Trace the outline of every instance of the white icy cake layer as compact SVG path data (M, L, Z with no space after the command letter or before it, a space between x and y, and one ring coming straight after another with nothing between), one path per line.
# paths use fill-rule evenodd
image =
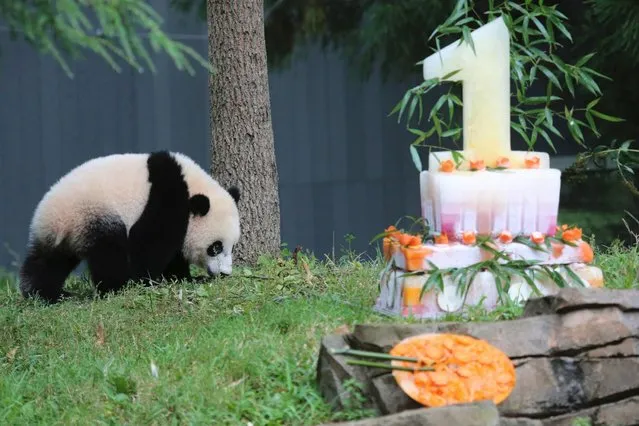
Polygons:
M480 304L490 311L499 305L499 295L494 275L489 270L477 273L468 284L468 292L460 294L457 281L455 283L450 275L443 276L443 290L436 285L420 294L429 277L428 274L415 275L401 271L382 271L380 278L380 293L375 305L375 310L388 315L426 319L435 319L452 312L461 312L466 307ZM569 287L579 288L588 287L602 288L604 284L604 275L599 267L578 263L567 266L573 274L568 273L564 268L558 267L553 271L561 276ZM514 274L509 281L508 297L518 303L523 303L536 295L533 289L524 278ZM529 275L542 296L560 292L560 287L546 276L541 274L533 274L531 269Z
M529 235L533 232L540 232L550 236L555 234L559 204L561 173L558 169L545 169L512 169L493 171L488 170L476 171L456 171L452 172L424 171L420 173L420 183L422 215L428 222L432 232L446 234L450 238L457 239L463 232L472 231L482 235L496 235L507 229L514 235L521 234Z

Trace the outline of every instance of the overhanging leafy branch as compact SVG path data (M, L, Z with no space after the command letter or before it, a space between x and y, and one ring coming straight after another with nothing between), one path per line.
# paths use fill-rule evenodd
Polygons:
M118 57L142 73L144 65L155 73L155 66L144 40L146 38L153 52L163 52L169 55L179 70L185 70L191 74L195 72L190 60L194 60L211 73L212 66L192 48L182 43L172 40L161 28L163 18L144 0L94 1L88 0L61 0L54 2L39 0L22 1L10 0L0 0L0 16L8 26L13 38L19 35L40 52L52 55L70 78L74 76L65 54L77 59L82 49L91 51L105 60L115 71L120 72L121 68L117 61Z
M441 49L443 37L454 36L474 49L470 32L499 16L503 17L511 36L510 69L515 91L515 100L511 106L511 128L519 134L527 144L529 150L533 150L541 138L556 153L554 140L564 138L557 125L558 121L563 121L573 140L587 150L586 136L588 132L597 138L601 136L597 128L596 119L614 122L624 121L595 109L602 96L598 80L610 78L587 66L594 53L588 53L572 64L563 61L557 53L565 41L572 43L572 36L566 26L567 17L554 6L545 5L543 0L502 1L488 0L488 8L483 17L476 9L474 0L458 0L452 13L431 35L430 39L434 38L437 52ZM408 90L389 115L398 114L398 123L405 117L407 129L417 137L409 147L417 170L422 171L421 161L417 151L418 147L443 148L443 141L448 138L459 149L458 143L462 134L461 126L457 121L456 109L463 106L462 101L453 93L454 83L445 81L447 77L428 80ZM422 98L433 89L444 84L450 85L448 92L442 95L426 113ZM579 87L594 97L585 107L577 108L566 101L567 96L575 100ZM418 111L417 126L424 121L429 123L429 128L422 130L411 125ZM531 95L533 88L545 88L545 93L542 97ZM427 145L426 141L435 135L438 142L434 145Z

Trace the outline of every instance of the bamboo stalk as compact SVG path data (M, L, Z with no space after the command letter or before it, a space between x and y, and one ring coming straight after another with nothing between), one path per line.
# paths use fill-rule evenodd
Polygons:
M430 367L413 368L409 367L398 366L394 366L390 364L373 362L368 361L354 360L347 360L347 364L352 365L357 365L385 369L397 370L413 372L416 371L434 371L434 368Z
M355 350L346 348L339 350L335 349L331 352L336 355L340 355L360 357L365 357L378 359L389 360L393 360L411 362L418 362L418 359L408 357L394 356L384 353Z

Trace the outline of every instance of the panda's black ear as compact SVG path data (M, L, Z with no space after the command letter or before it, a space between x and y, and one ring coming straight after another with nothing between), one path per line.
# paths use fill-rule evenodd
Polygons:
M210 208L210 203L208 197L202 194L196 194L191 197L189 201L189 209L191 213L197 216L203 216L207 214Z
M231 186L233 187L229 187L227 190L234 200L236 204L239 202L240 197L240 193L239 189L235 186Z

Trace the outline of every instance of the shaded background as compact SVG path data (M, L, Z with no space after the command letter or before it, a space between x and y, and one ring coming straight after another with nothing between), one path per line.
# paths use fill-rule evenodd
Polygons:
M355 64L350 51L323 50L316 40L306 43L299 42L313 30L328 40L348 47L353 31L366 38L372 21L359 9L348 9L354 2L345 2L334 18L324 14L323 27L309 18L301 19L293 12L307 10L312 3L291 2L288 8L275 8L269 18L267 37L270 63L270 87L275 144L280 180L282 242L290 246L300 245L318 255L338 256L344 247L373 254L370 238L404 215L420 215L418 177L407 148L413 137L395 118L386 116L407 90L421 80L421 69L412 65L429 52L422 44L413 42L393 61L393 48L368 47ZM139 74L127 68L118 75L102 60L93 56L72 64L76 77L71 81L52 58L39 55L22 41L11 41L6 28L0 23L0 244L0 267L14 267L23 257L31 214L41 196L58 178L73 167L93 157L119 152L136 152L165 149L184 152L208 170L210 164L209 93L206 73L200 71L193 77L178 71L166 57L155 57L158 73ZM609 244L614 238L629 239L621 220L625 209L635 213L637 202L610 172L591 172L579 181L564 180L561 202L561 219L582 225L586 233L597 232L597 243ZM620 64L604 63L625 88L612 93L607 104L613 111L629 121L613 130L621 137L636 133L636 74L629 59L617 56ZM195 9L182 13L170 8L169 0L157 0L150 2L166 19L165 29L174 37L194 47L202 56L208 54L206 27ZM377 43L388 44L414 30L428 33L428 22L436 22L449 13L444 0L421 21L408 8L405 12L412 20L402 23L403 33L375 30L387 36ZM551 165L562 169L571 164L578 147L569 140L555 142L558 152L551 157ZM513 132L513 149L526 146ZM578 0L567 2L581 8ZM596 51L593 42L585 47Z

